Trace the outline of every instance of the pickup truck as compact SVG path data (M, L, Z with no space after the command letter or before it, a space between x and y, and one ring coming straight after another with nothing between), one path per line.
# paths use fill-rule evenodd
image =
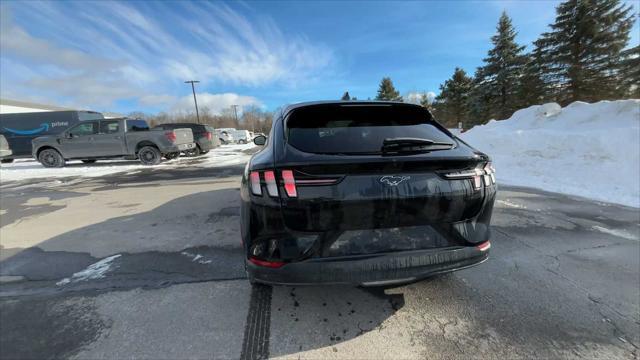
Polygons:
M93 163L97 160L118 158L131 159L139 159L143 165L155 165L160 163L162 156L195 148L192 131L188 129L160 130L150 130L146 121L123 118L119 119L87 120L76 125L57 135L37 137L32 142L32 154L44 167L64 167L67 160L78 159L86 163Z

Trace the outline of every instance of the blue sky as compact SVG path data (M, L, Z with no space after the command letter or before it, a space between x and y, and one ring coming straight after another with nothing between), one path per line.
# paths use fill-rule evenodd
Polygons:
M300 101L338 98L347 90L359 99L374 98L381 77L390 76L401 93L437 91L440 83L449 78L457 65L472 74L485 56L500 13L506 9L519 33L517 41L528 46L554 20L557 1L516 1L316 2L298 1L272 2L106 2L24 2L2 1L1 22L0 90L3 98L26 100L105 111L128 112L188 111L192 108L190 88L183 80L196 79L199 103L215 113L232 104L255 105L271 110L283 104ZM637 23L632 32L632 44L637 44L640 31Z

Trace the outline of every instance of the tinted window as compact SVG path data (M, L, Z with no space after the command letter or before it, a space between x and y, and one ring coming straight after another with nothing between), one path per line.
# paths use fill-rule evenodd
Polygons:
M78 114L78 118L80 121L89 120L99 120L103 119L103 115L100 113L95 112L79 111Z
M149 130L149 127L145 120L128 120L126 121L127 125L127 130L128 132L141 131L145 131Z
M84 122L70 129L68 132L74 136L83 136L97 134L98 130L98 123L96 122Z
M117 121L101 121L100 124L100 133L105 134L110 134L117 133L120 131L119 126L119 122Z
M333 105L310 106L295 110L287 119L287 136L289 144L305 152L320 153L379 153L385 139L402 137L428 139L438 142L454 142L450 137L439 129L431 119L429 113L419 107L401 106L345 106Z

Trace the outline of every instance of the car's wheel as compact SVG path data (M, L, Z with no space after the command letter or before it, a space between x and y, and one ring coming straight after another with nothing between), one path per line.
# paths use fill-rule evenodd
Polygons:
M82 160L82 162L88 164L92 164L96 162L98 160L92 159L84 159L86 160Z
M145 146L140 149L138 153L138 157L141 163L145 165L156 165L160 163L162 156L160 152L156 147L152 146Z
M242 144L246 144L246 140L240 140L239 143Z
M201 151L201 153L199 154L203 155L207 154L209 151L209 150L205 151Z
M197 156L201 154L201 150L200 150L199 146L196 146L195 148L185 151L185 155L189 157L193 157Z
M7 159L1 159L0 162L3 163L11 163L15 160L11 158Z
M53 149L43 149L38 155L38 161L44 166L50 168L59 168L65 166L65 160L62 156L57 150Z
M170 160L178 158L180 154L179 152L175 152L173 153L169 153L164 155L164 157L168 160Z

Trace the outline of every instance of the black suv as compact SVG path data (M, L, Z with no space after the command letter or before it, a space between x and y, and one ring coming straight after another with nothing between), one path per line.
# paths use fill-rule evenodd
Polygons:
M159 128L165 130L172 130L180 128L188 128L192 130L194 140L197 146L193 149L183 152L188 156L196 156L207 153L211 150L221 145L215 133L215 129L208 125L193 123L166 123L157 126L154 128ZM179 153L173 153L166 156L169 159L175 158L179 156Z
M481 263L488 258L490 233L489 225L496 193L495 173L489 157L465 143L435 121L429 111L417 105L389 102L313 102L286 107L274 120L269 137L259 136L253 142L266 146L251 158L245 169L241 189L241 233L246 256L245 264L250 281L275 284L349 284L372 286L407 283L435 274L457 270Z

